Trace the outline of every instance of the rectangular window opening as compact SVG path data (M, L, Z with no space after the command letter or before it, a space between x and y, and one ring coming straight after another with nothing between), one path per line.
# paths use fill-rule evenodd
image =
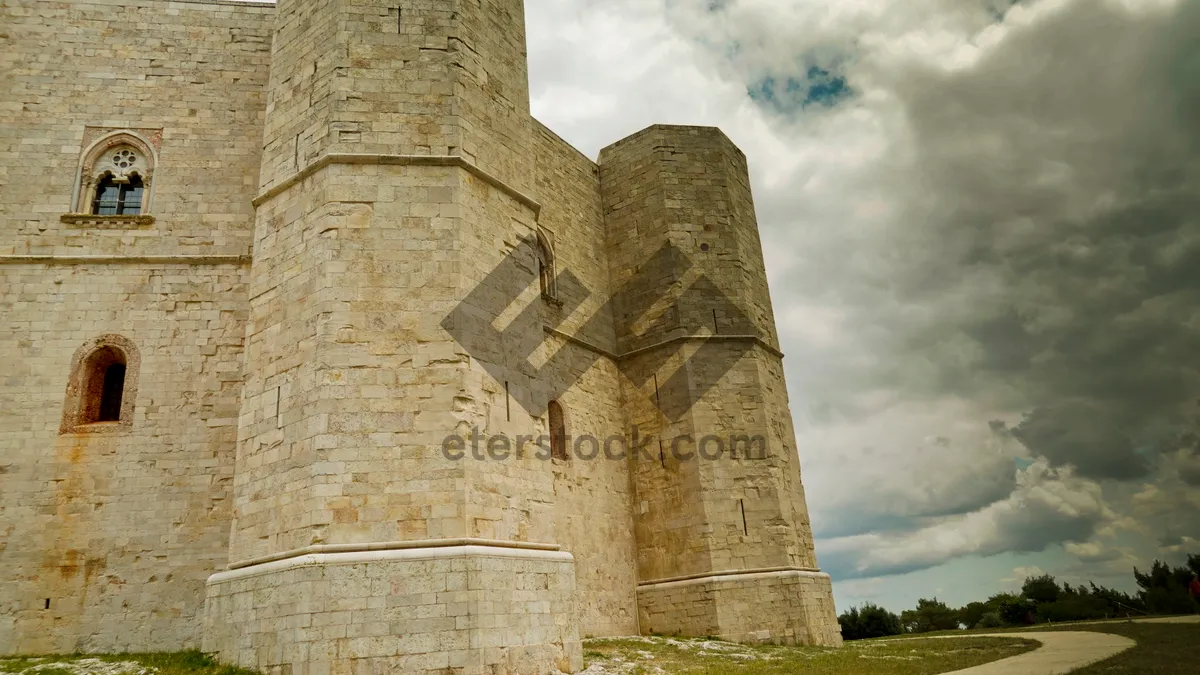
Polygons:
M120 421L120 417L126 371L126 365L118 363L113 363L105 371L102 385L99 412L97 421L106 422Z

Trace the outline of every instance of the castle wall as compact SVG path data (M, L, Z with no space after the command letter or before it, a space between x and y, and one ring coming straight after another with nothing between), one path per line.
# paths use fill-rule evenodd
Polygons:
M555 476L555 520L557 541L575 556L581 636L637 634L635 543L632 518L633 498L628 459L612 459L587 443L580 445L581 458L572 450L572 461L546 463ZM606 238L599 186L599 167L535 120L536 192L543 205L538 226L551 237L558 272L569 272L579 279L579 287L559 286L563 308L546 307L546 324L610 353L615 349L608 289ZM572 436L587 435L601 441L627 434L621 400L619 371L611 358L596 355L596 351L554 335L547 335L547 349L571 359L565 374L583 373L578 381L553 382L567 391L558 399L566 412L566 432ZM624 450L617 444L613 455Z
M167 650L199 646L205 578L226 563L244 321L245 269L241 265L135 264L122 265L0 264L0 351L7 365L0 383L0 565L5 577L0 586L0 653ZM59 433L72 356L87 340L115 332L135 343L141 361L131 430L117 433Z
M15 0L0 7L5 36L0 39L0 191L5 226L0 229L0 254L248 254L260 155L273 6L239 2L136 0L91 0L57 3ZM154 174L153 225L111 231L60 222L60 216L70 212L79 159L85 145L108 129L142 129L148 136L160 131L159 162Z
M199 645L205 578L226 563L246 299L246 262L252 225L273 7L240 3L113 0L55 3L15 0L0 7L0 117L0 357L8 364L0 384L0 569L0 653L174 649ZM151 223L107 229L60 220L70 210L83 147L111 129L137 128L158 148ZM83 344L107 333L131 340L141 361L131 428L110 433L59 433L73 357Z

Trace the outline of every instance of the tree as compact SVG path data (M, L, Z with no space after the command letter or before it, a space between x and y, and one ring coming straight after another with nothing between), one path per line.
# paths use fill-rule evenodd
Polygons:
M838 618L842 631L843 638L847 640L853 640L901 634L903 631L899 617L886 609L870 603L866 603L860 608L852 607Z
M1039 621L1052 622L1074 621L1105 618L1115 613L1113 609L1103 598L1090 593L1086 587L1073 588L1066 583L1055 601L1037 604L1036 613Z
M1101 600L1107 605L1108 616L1126 616L1132 614L1146 613L1145 606L1139 597L1132 596L1126 593L1102 586L1097 586L1089 581L1091 595Z
M907 632L926 632L938 630L951 630L959 628L958 612L950 608L944 603L939 601L935 598L931 600L922 598L918 602L915 610L906 610L900 615L901 622Z
M1187 589L1188 584L1194 573L1191 568L1196 563L1195 556L1189 555L1187 567L1173 567L1156 559L1147 573L1142 573L1135 568L1134 572L1135 580L1141 589L1139 596L1148 612L1160 614L1190 614L1194 606Z
M969 603L958 610L958 617L959 623L969 628L974 627L980 622L984 614L988 613L989 607L983 602L976 601Z
M1037 577L1027 577L1022 587L1022 596L1036 604L1052 603L1059 599L1060 589L1054 577L1047 573Z
M989 598L986 604L1000 615L1002 620L1009 625L1026 625L1033 622L1034 605L1022 596L1009 593L1000 593Z

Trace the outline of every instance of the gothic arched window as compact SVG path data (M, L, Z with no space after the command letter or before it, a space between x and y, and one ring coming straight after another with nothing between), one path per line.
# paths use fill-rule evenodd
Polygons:
M82 157L72 212L61 217L64 222L87 227L137 227L151 224L155 219L150 215L153 192L152 186L156 160L155 150L147 141L131 130L111 133L92 144Z

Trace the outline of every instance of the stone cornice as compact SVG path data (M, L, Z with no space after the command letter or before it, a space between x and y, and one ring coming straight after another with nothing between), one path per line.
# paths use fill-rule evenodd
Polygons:
M405 550L412 549L430 549L468 546L555 552L561 549L559 545L524 542L466 538L422 540L352 544L334 544L314 545L231 563L227 569L233 570L296 558L308 555L322 554L355 553Z
M251 263L251 255L208 255L204 254L188 255L83 255L61 254L0 254L0 264L38 264L61 265L88 264L176 264L199 265L245 265Z
M754 335L717 335L687 336L680 336L650 345L632 350L623 354L619 358L624 359L680 342L701 341L750 341L775 356L782 359L784 355L781 351L771 345L758 336Z
M774 567L742 570L734 570L707 572L638 582L639 589L650 587L718 582L722 581L757 578L772 576L796 576L829 577L817 568L795 567Z
M571 553L559 550L537 549L495 545L458 545L395 549L365 549L328 553L311 553L228 570L210 575L205 585L212 586L236 580L309 567L323 568L339 565L360 565L366 563L385 563L390 562L471 558L505 558L523 560L539 560L560 563L574 563L574 557Z
M621 357L600 347L574 336L556 329L549 326L544 326L544 330L547 334L555 336L560 338L613 361L618 361Z
M534 212L535 217L540 216L541 204L530 196L477 166L460 156L448 155L412 155L360 153L333 153L323 155L299 171L264 191L251 202L257 207L325 167L335 164L358 164L416 166L439 166L458 167L464 169L508 195Z
M544 331L613 361L620 361L638 355L682 342L705 341L750 341L769 353L781 359L785 355L779 350L755 335L711 335L681 336L629 351L623 354L615 354L598 346L549 326L544 326Z

